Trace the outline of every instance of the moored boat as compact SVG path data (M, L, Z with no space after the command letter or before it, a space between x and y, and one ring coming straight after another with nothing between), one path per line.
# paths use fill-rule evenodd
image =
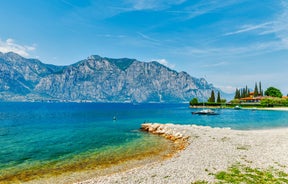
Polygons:
M219 115L219 113L217 113L214 111L210 109L202 109L204 110L192 112L192 114L205 115Z
M241 110L243 108L241 107L237 105L237 106L234 107L235 110Z

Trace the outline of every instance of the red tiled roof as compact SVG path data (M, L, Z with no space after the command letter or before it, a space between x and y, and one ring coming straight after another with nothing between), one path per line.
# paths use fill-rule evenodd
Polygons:
M261 100L266 97L260 96L257 97L250 97L240 98L240 100Z

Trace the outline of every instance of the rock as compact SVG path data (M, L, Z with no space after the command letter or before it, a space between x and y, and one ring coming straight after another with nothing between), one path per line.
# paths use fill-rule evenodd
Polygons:
M172 124L166 124L150 123L146 123L141 125L141 130L146 131L150 133L160 135L166 138L167 139L174 141L181 140L180 142L182 141L187 142L187 141L189 138L189 136L185 136L185 131L182 133L178 131L174 128L172 128ZM182 142L181 144L183 144Z

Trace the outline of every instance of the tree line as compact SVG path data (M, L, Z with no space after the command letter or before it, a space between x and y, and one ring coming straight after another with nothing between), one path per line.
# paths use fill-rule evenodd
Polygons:
M247 84L245 88L241 88L241 89L236 88L236 90L235 94L234 99L238 99L248 97L250 96L250 92L251 92L249 88L247 86ZM254 97L261 96L263 96L263 92L261 82L259 82L259 86L256 81L253 93Z
M278 89L274 87L270 87L268 88L263 92L261 85L261 82L258 83L260 84L255 83L254 92L253 96L256 97L262 97L259 106L266 107L283 106L287 107L288 105L288 98L282 98L283 96L282 92ZM247 86L245 88L237 89L236 90L234 100L231 101L232 104L241 104L241 98L249 97L250 95L250 91ZM254 106L256 105L254 104L253 104Z
M266 96L282 98L283 95L281 91L278 89L274 87L270 87L265 90L265 92L263 92L262 86L260 81L257 85L257 81L255 84L254 91L252 91L254 97L263 96L265 95ZM237 87L236 90L235 94L234 99L239 99L247 97L251 96L250 95L250 89L246 86L247 87L239 89Z
M217 98L215 97L215 93L213 89L211 92L211 93L210 97L209 97L207 102L205 102L211 105L212 104L217 105L222 104L226 102L226 99L222 99L219 90L217 93ZM199 103L197 98L193 98L190 102L190 105L199 105Z

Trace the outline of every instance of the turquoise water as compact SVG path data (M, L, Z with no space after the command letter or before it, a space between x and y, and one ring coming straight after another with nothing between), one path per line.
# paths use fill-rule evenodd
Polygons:
M215 127L229 127L233 129L255 129L288 127L288 112L276 111L229 110L223 109L216 110L221 114L218 116L202 116L190 114L196 109L189 109L187 104L102 104L90 103L86 104L68 103L0 103L0 181L7 176L14 176L22 172L32 171L27 175L35 175L35 170L43 169L42 173L49 173L53 168L56 172L75 171L79 169L89 168L93 169L102 163L118 163L117 159L123 160L133 157L139 153L151 154L161 150L151 150L158 145L163 144L162 140L139 131L140 125L144 122L151 122L204 125ZM116 158L115 154L123 155L122 157ZM91 159L96 161L90 164ZM113 117L118 118L113 121Z

